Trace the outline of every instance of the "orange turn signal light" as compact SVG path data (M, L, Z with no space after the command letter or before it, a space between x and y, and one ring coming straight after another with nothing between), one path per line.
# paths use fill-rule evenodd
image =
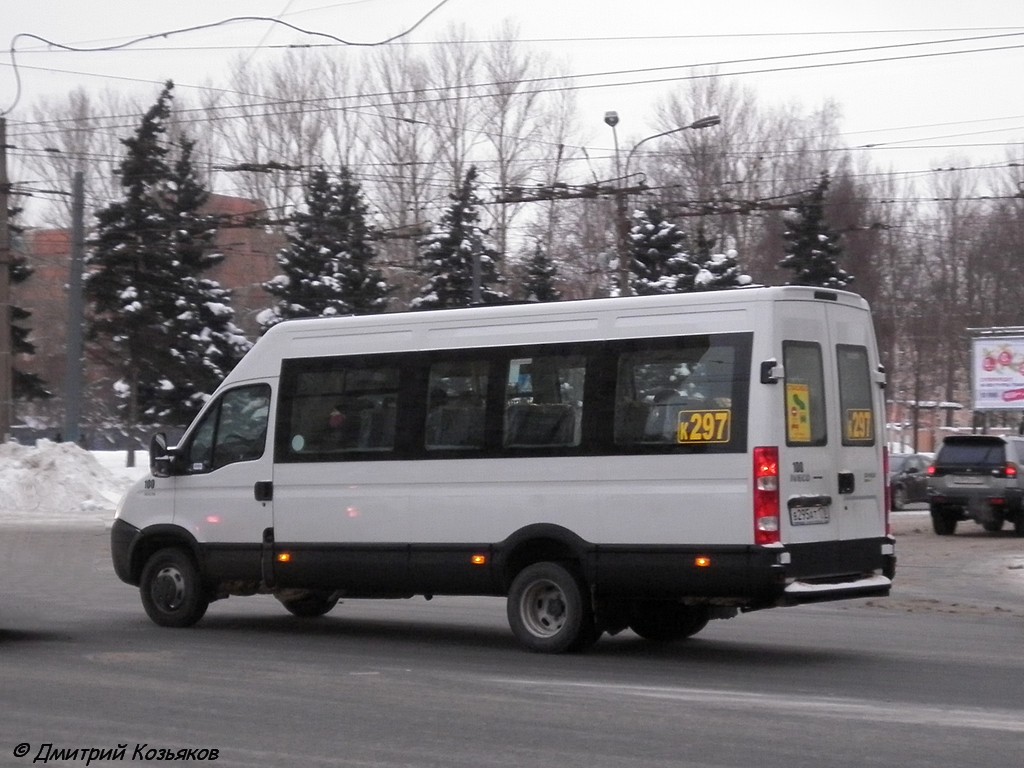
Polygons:
M694 561L694 565L699 568L706 568L711 566L711 558L707 556L697 556Z
M292 558L291 553L286 552L282 552L277 554L276 561L280 563L290 563Z
M475 554L471 556L471 564L479 566L486 565L488 561L486 555L482 554Z

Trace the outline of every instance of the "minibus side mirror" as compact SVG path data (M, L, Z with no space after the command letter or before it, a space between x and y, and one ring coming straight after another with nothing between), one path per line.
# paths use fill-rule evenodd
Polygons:
M168 448L165 433L157 433L152 437L149 450L151 474L155 477L170 477L173 473L176 457L173 448Z

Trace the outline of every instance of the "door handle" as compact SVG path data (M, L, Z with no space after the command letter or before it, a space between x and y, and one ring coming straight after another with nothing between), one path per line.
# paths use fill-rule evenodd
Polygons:
M268 502L273 500L273 481L257 481L254 486L254 496L256 501L263 502Z
M855 476L853 472L840 472L838 475L838 492L841 494L852 494L855 490Z

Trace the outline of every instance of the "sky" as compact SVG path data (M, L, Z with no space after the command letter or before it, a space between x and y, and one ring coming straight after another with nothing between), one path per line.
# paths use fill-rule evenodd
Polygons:
M41 96L58 96L75 87L139 91L154 98L163 80L174 79L179 93L219 78L238 56L255 63L280 54L280 45L325 41L266 21L243 22L163 37L116 51L70 53L42 43L30 34L64 45L88 48L123 44L135 38L210 24L237 16L264 16L355 42L377 42L416 26L404 39L427 46L453 24L465 24L471 38L492 40L499 24L506 19L518 26L520 39L558 63L557 70L570 75L619 71L623 74L581 80L579 117L593 132L584 139L596 152L609 151L613 140L602 119L607 110L619 112L619 138L624 145L656 131L654 104L699 68L716 71L753 89L763 105L801 104L808 110L831 98L843 111L841 144L864 148L880 166L927 170L958 154L1005 164L1008 144L1024 163L1024 90L1017 80L1024 64L1024 3L1017 0L860 0L856 3L801 0L701 2L686 0L507 0L177 0L165 3L116 0L40 0L30 3L8 1L3 13L6 51L0 55L0 108L12 123L28 119L28 107ZM15 48L21 86L18 90L9 48Z

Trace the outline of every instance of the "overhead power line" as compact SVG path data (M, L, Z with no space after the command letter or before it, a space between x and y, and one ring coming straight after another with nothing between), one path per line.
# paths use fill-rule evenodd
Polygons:
M763 74L810 69L878 63L934 57L1019 49L1024 43L997 47L985 47L892 56L720 72L711 70L723 67L882 51L928 46L1024 37L1024 30L991 35L806 52L760 57L729 59L652 67L610 70L575 74L523 78L518 80L455 84L426 88L310 99L297 99L292 102L297 107L313 104L325 109L359 109L401 105L438 103L499 95L495 93L480 93L481 89L515 86L538 86L515 91L520 96L555 92L620 87L757 74ZM583 83L565 82L604 78L653 74L677 70L700 70L700 73L612 82ZM280 104L279 100L223 107L226 109L248 109ZM60 46L68 50L109 50L105 48L78 49L68 46ZM391 98L391 102L365 101L378 98ZM339 102L361 100L354 103L333 105L329 102ZM47 70L81 75L89 73Z
M388 44L409 34L415 30L439 9L450 0L441 0L411 26L400 33L379 41L371 42L364 42L348 40L332 34L315 30L307 30L277 18L262 16L238 16L215 22L169 30L142 36L120 43L85 49L59 43L31 33L19 33L12 38L10 50L11 64L16 80L16 90L14 100L7 110L0 111L0 116L9 113L19 103L21 92L21 85L16 58L17 41L21 38L35 39L44 44L68 51L106 52L124 49L153 39L164 38L224 26L235 23L256 21L282 25L302 34L326 38L344 46L365 47L374 47Z

